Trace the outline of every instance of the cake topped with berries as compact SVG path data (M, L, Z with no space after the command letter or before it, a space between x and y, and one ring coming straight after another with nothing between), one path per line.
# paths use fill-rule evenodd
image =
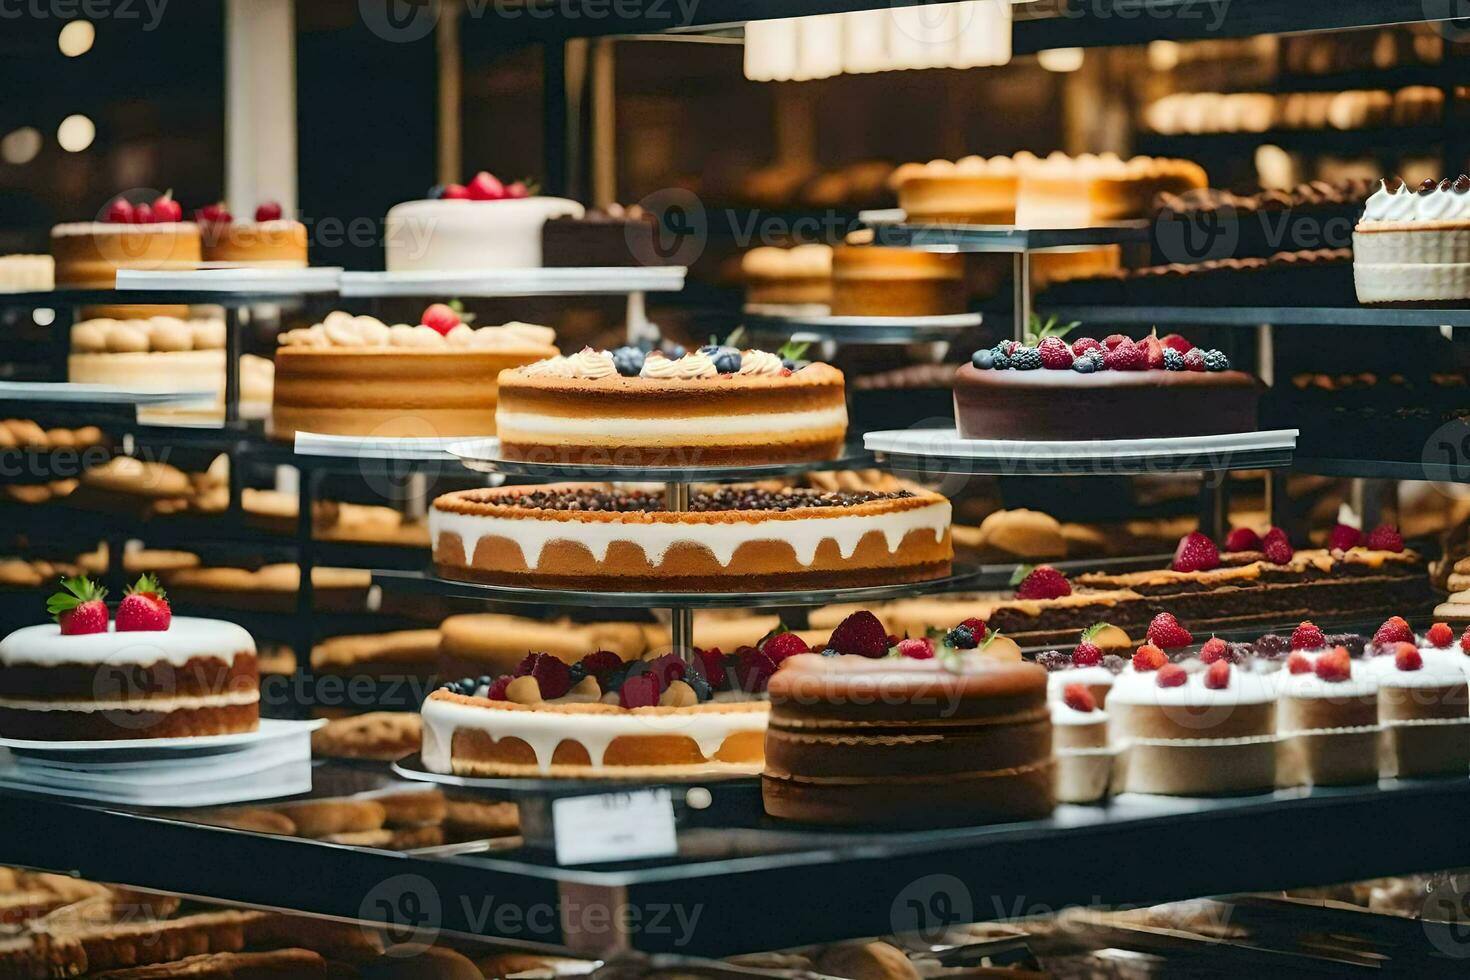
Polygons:
M215 620L173 616L165 592L151 575L143 575L113 609L106 603L106 591L85 577L66 579L46 605L55 622L22 628L0 640L0 736L53 741L150 738L222 734L255 730L258 724L259 687L255 645L249 634L236 624Z
M1069 343L1062 335L1068 328L1050 334L1044 327L1032 346L1008 340L976 353L955 375L954 392L958 430L964 438L1054 440L1119 439L1206 435L1254 431L1261 384L1247 374L1234 369L1223 352L1197 348L1175 333L1162 339L1152 335L1136 341L1118 333L1099 340L1085 336Z
M278 337L272 424L272 437L291 440L297 431L382 437L437 437L494 435L498 390L496 379L502 370L556 355L554 331L548 327L522 323L475 327L472 316L449 304L435 303L425 309L418 324L386 324L375 318L334 311L317 324L288 331Z
M66 223L54 226L51 232L51 253L55 262L54 277L57 288L108 289L115 287L118 269L164 271L197 269L202 257L200 226L183 218L183 208L168 192L151 200L133 201L120 196L109 202L101 221Z
M574 355L539 361L501 374L497 426L505 458L571 464L646 466L722 466L832 459L840 453L847 431L847 416L843 374L829 364L800 362L804 347L789 347L773 352L713 344L672 358L663 351L626 347L613 351L585 348Z
M286 218L282 206L273 200L257 205L251 221L237 221L226 204L222 202L206 206L195 213L195 220L200 225L204 261L220 265L274 268L304 268L308 260L307 229L300 221Z
M570 665L552 654L530 654L509 674L452 681L431 694L422 707L424 734L422 759L429 770L463 775L642 778L752 772L759 770L768 705L753 696L763 690L769 673L752 666L753 657L724 658L718 651L701 651L691 666L674 653L628 663L610 651L597 651Z
M446 577L542 588L691 591L774 590L923 580L947 575L953 555L949 532L950 504L943 496L924 490L867 491L771 490L753 486L719 487L692 492L685 510L670 512L661 493L596 484L552 484L458 491L439 497L431 507L430 528L435 563Z
M398 204L387 212L385 233L386 268L389 272L468 271L508 268L535 268L543 265L542 230L547 220L564 216L583 217L585 208L573 200L536 195L534 182L522 180L506 183L488 171L480 171L465 184L454 183L431 189L425 199Z

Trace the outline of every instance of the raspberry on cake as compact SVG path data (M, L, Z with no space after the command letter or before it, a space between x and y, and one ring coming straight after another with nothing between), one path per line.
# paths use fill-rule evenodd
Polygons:
M777 818L828 825L945 826L1041 817L1053 810L1052 726L1046 700L1046 673L1035 664L1000 662L974 654L931 659L801 655L788 659L770 681L771 715L766 741L763 793L766 812Z
M278 338L271 436L290 441L298 431L389 438L403 436L473 436L494 434L497 399L496 377L504 369L532 362L556 353L552 328L520 323L475 328L461 321L444 330L428 323L387 325L374 318L336 311L314 326L287 331Z
M692 493L687 511L667 512L662 494L590 484L554 484L545 486L466 490L440 496L429 514L434 561L445 577L501 584L566 589L709 591L853 586L918 581L948 575L952 556L949 501L936 493L920 490L833 492L799 489L772 491L751 487L725 487Z
M954 385L955 412L960 435L965 438L1022 438L1039 440L1119 439L1209 435L1255 431L1261 384L1244 372L1232 370L1223 352L1194 350L1182 357L1152 336L1135 342L1116 334L1099 346L1065 358L1063 347L1041 340L1048 348L1017 346L1011 341L977 353L955 373Z
M431 694L422 707L424 765L432 771L477 776L548 776L556 778L660 778L760 771L769 704L739 694L715 696L716 686L704 677L704 668L690 668L674 654L626 663L596 652L571 665L550 654L531 654L511 674L454 681Z
M100 592L86 580L72 580L47 605L58 623L21 628L0 640L0 734L11 738L53 741L133 739L209 735L254 731L258 724L259 681L255 645L249 634L237 625L222 621L172 616L160 588L146 575L123 601L112 624Z
M712 346L672 359L657 351L635 358L587 348L572 356L552 358L500 373L496 422L502 455L507 459L574 464L643 466L736 465L831 459L839 453L846 435L847 417L843 373L818 362L796 368L776 353Z

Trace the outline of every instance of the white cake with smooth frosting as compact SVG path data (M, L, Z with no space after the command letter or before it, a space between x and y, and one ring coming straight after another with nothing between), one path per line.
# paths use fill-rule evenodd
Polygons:
M1453 180L1427 181L1416 190L1400 183L1390 190L1386 180L1366 202L1363 217L1355 229L1353 239L1355 285L1361 303L1409 303L1455 301L1470 298L1470 175Z
M393 207L387 214L385 236L386 265L388 272L465 271L510 268L536 268L542 266L542 227L548 219L564 216L583 217L584 207L570 199L536 196L527 198L487 201L452 199L410 201Z
M1404 777L1447 775L1465 776L1470 769L1470 659L1457 649L1422 649L1402 643L1368 661L1369 674L1379 683L1378 708L1380 722L1384 725L1384 775ZM1401 651L1418 653L1417 665L1411 657L1407 664L1397 655Z

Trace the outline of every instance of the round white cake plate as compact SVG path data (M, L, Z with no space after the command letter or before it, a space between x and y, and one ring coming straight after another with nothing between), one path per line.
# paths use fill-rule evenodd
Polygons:
M261 719L257 731L229 734L165 738L65 741L32 740L0 737L0 746L15 754L41 757L91 753L101 756L120 756L125 753L188 753L238 749L309 733L327 724L325 719L303 720Z
M467 468L477 472L550 480L629 482L700 482L745 481L823 471L868 468L874 463L871 454L856 445L846 445L839 456L826 460L741 466L703 466L677 458L671 459L667 465L619 465L615 463L563 463L505 459L501 457L499 441L494 436L455 442L448 447L448 453L456 458Z
M212 405L218 394L212 390L152 391L140 391L114 385L36 382L0 382L0 400L22 400L39 402L108 405Z
M352 436L296 432L294 450L297 455L371 460L434 461L447 461L453 459L448 450L450 446L465 441L463 437L388 438L369 436Z
M687 269L681 266L631 266L627 267L553 267L442 271L346 272L341 275L340 294L344 297L378 298L395 297L483 297L561 295L615 295L639 292L667 292L683 290Z
M1191 437L1066 441L965 439L954 429L914 429L870 432L865 435L865 446L892 468L931 474L1032 476L1202 472L1287 466L1294 455L1298 429L1276 430Z
M394 773L406 779L456 788L492 791L508 795L577 795L668 786L688 787L715 784L739 785L745 783L757 783L761 768L757 765L746 772L728 767L701 772L691 772L659 779L618 777L614 767L604 767L604 774L574 779L531 776L519 777L477 777L435 772L426 768L419 754L415 753L393 763L391 768Z
M116 290L176 291L295 295L337 293L343 270L339 267L301 268L240 267L242 266L174 271L135 270L119 270L116 279Z

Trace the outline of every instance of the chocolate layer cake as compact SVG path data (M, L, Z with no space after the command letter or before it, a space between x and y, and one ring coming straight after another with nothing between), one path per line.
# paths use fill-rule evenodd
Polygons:
M672 259L659 251L657 218L636 204L626 208L614 202L605 209L590 210L580 217L565 215L548 220L542 227L542 248L543 264L548 267L621 267L667 265Z
M938 661L805 654L787 659L770 681L771 715L767 733L763 796L767 813L778 818L829 825L944 826L1041 817L1053 810L1051 720L1046 701L1047 674L1040 666L967 657L963 665L945 665Z
M965 438L1058 440L1115 439L1205 435L1254 431L1261 386L1254 378L1240 371L1201 372L1160 370L1079 372L1068 370L982 370L972 364L961 366L954 379L955 412L960 434Z

